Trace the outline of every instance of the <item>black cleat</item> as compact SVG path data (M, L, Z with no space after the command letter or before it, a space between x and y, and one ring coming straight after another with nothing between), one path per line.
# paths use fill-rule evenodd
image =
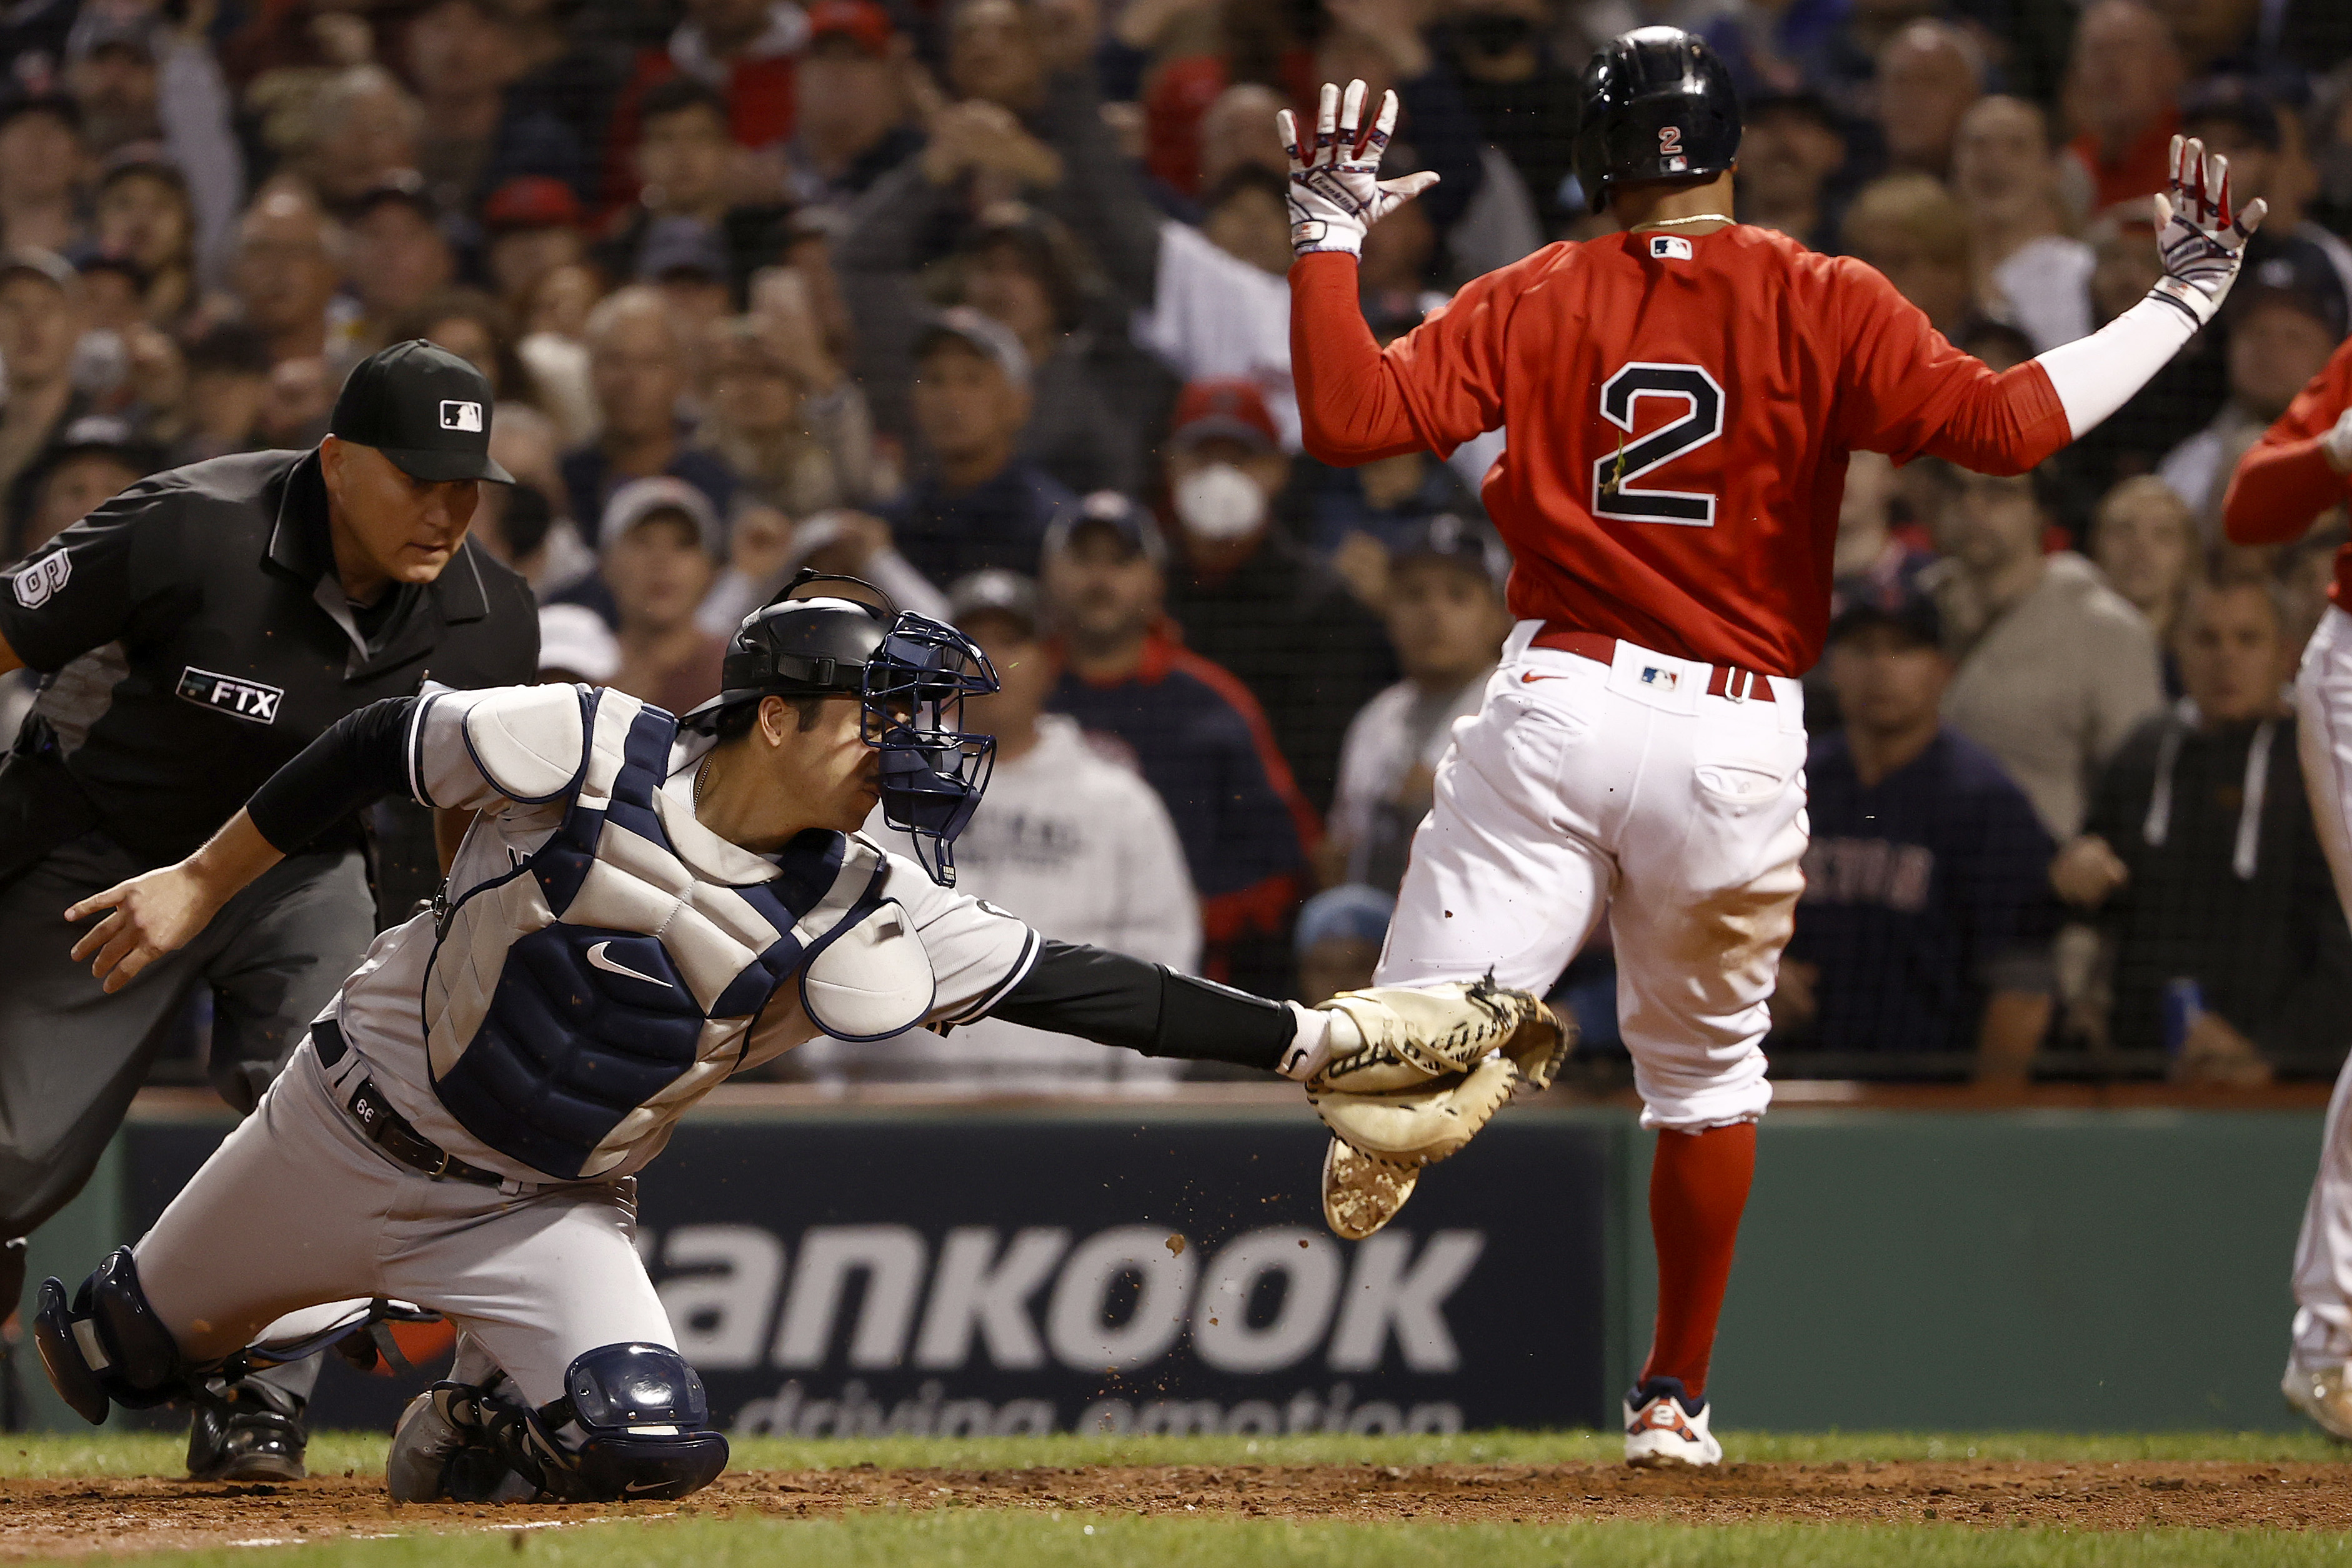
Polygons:
M195 1480L287 1481L306 1479L307 1435L300 1405L281 1391L249 1379L232 1385L208 1385L195 1401L188 1449L188 1471Z

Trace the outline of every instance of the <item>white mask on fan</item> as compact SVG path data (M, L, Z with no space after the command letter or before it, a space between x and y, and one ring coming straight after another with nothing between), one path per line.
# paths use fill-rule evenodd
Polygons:
M1205 540L1223 542L1244 538L1257 528L1265 516L1266 498L1257 484L1237 467L1219 462L1194 472L1177 486L1172 499L1176 514L1187 529Z

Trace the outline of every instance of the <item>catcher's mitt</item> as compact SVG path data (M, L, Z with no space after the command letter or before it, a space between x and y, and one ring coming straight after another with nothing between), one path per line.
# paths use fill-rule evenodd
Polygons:
M1342 993L1322 1006L1346 1015L1364 1043L1334 1057L1307 1081L1308 1098L1334 1136L1323 1170L1326 1224L1344 1239L1362 1239L1382 1227L1410 1197L1422 1166L1444 1158L1464 1146L1522 1084L1535 1091L1548 1086L1573 1040L1570 1032L1538 997L1484 981L1418 988L1389 987Z

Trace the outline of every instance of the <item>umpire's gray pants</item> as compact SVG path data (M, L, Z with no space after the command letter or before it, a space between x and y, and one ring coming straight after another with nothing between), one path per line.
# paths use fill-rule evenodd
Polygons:
M95 832L61 847L0 893L0 951L7 977L0 986L0 1239L27 1235L83 1188L173 1025L200 985L214 998L212 1074L215 1086L238 1111L248 1113L366 948L373 934L373 910L359 851L288 857L236 896L189 946L159 960L121 990L110 996L69 950L94 921L76 926L62 918L69 904L137 873L142 867L110 841Z

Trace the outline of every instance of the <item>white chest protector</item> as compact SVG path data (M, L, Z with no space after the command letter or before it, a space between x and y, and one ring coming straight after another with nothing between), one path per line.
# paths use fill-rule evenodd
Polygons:
M923 946L901 906L883 896L887 859L862 836L813 830L767 858L712 836L677 798L661 790L677 727L672 716L610 689L517 687L467 706L461 721L466 768L504 803L564 810L551 835L509 873L478 883L440 915L422 998L432 1088L448 1113L487 1146L560 1180L593 1177L612 1170L740 1064L759 1013L781 987L796 978L810 1021L840 1040L877 1040L921 1021L931 1009L936 983ZM468 804L443 776L430 780L440 804ZM549 698L554 689L577 697L578 716Z

